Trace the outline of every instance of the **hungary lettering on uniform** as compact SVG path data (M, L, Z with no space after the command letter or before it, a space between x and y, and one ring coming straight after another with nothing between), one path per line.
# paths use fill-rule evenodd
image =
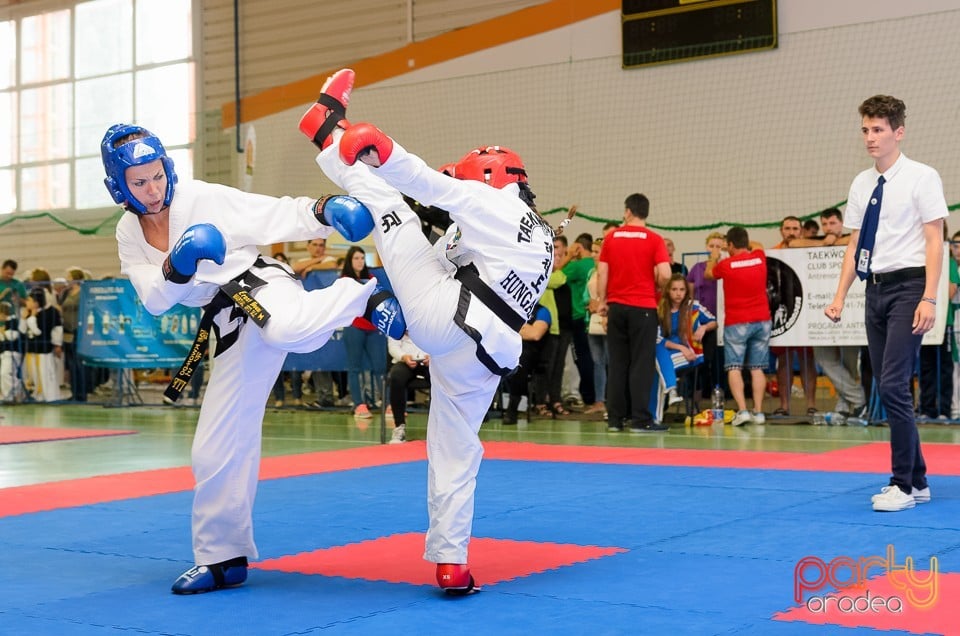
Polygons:
M533 293L512 269L505 279L501 280L500 285L508 294L512 298L518 303L525 312L529 315L530 309L536 298Z
M731 262L730 266L732 269L736 269L756 266L762 264L762 258L754 258L746 260Z

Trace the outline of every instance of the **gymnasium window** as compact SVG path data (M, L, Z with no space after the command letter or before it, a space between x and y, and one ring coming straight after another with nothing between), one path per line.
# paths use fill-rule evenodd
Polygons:
M191 0L91 0L44 12L14 5L0 13L0 214L46 211L55 213L78 209L108 208L115 205L104 187L99 144L106 129L114 123L132 122L150 129L162 139L182 178L192 177L192 148L195 138L196 87L195 82Z

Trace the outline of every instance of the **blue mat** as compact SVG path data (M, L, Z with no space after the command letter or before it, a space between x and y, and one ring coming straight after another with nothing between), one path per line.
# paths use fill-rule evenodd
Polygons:
M180 493L0 519L0 547L6 559L0 574L0 625L4 634L102 634L117 630L146 634L301 634L325 632L411 634L435 629L468 634L661 634L773 634L876 633L870 628L850 629L771 620L773 614L792 607L794 566L804 556L883 555L888 544L925 565L932 554L939 557L941 572L960 572L960 477L932 479L933 502L904 513L880 514L871 511L868 499L884 481L881 475L604 465L489 460L481 468L474 533L476 537L619 547L626 552L490 585L480 594L452 600L432 587L254 569L243 587L190 598L169 594L171 581L192 563L189 534L191 493ZM425 462L411 463L262 482L257 499L255 526L262 559L273 558L426 529Z

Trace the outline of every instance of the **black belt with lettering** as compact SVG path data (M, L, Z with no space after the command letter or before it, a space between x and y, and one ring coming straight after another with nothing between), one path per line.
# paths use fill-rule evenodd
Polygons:
M867 280L868 283L877 284L902 282L907 280L919 278L924 278L926 274L924 265L917 267L910 267L888 272L876 273L869 273Z
M475 265L471 263L458 269L454 277L501 320L517 333L526 322L526 317L520 315L489 287L480 277Z
M247 271L222 285L212 301L205 306L193 344L181 367L164 391L164 397L172 402L176 402L189 383L196 369L207 353L209 346L210 331L214 326L214 319L221 310L233 306L235 313L245 321L248 317L262 328L271 315L251 295L252 291L267 283L249 271ZM239 328L224 338L219 337L215 357L226 350L239 338ZM253 266L260 267L273 266L258 258Z

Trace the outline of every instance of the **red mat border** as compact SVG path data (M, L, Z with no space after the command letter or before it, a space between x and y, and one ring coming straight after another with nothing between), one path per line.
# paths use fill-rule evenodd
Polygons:
M567 446L514 442L486 442L484 446L486 459L609 464L705 467L719 468L884 473L889 462L889 443L877 442L816 454L791 452ZM10 516L192 490L195 481L189 467L171 468L116 474L0 489L0 517ZM416 441L400 445L384 445L263 458L259 478L269 480L426 460L425 442ZM939 475L960 476L960 445L925 443L923 449L928 464Z
M110 436L115 436L135 434L139 431L133 430L101 429L79 429L21 426L0 426L0 445L9 445L27 443L83 439ZM6 440L11 435L23 437L23 439Z

